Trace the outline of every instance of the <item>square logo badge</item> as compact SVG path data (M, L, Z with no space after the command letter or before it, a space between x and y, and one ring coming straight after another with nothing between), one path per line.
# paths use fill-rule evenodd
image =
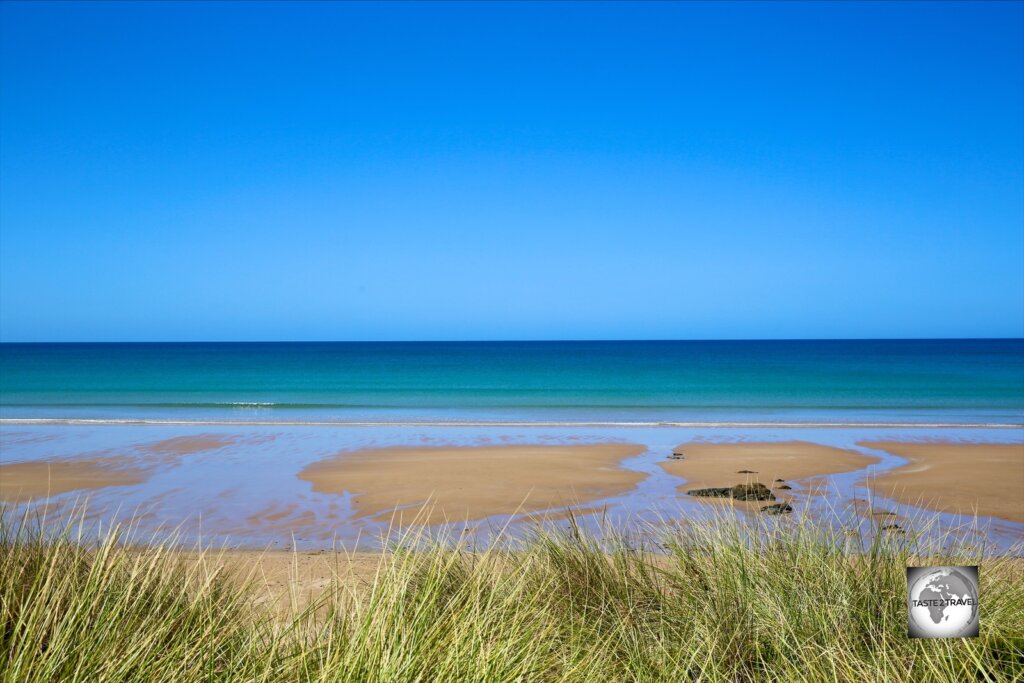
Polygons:
M907 567L908 620L908 630L910 638L954 638L977 637L979 633L978 607L979 603L979 574L977 566L936 566L930 567Z

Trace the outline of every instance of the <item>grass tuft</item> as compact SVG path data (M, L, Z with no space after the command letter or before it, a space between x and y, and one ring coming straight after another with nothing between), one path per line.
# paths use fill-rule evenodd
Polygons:
M113 529L90 542L81 525L69 524L58 534L44 532L44 525L0 515L0 608L2 681L670 681L1024 681L1024 599L1020 553L988 557L981 550L946 537L925 545L921 536L882 533L853 540L837 526L804 521L751 525L725 515L712 521L664 527L654 546L635 536L589 537L571 519L565 532L538 526L526 541L471 551L457 543L432 543L410 531L393 552L382 554L375 577L367 587L338 581L307 606L286 615L256 599L254 582L226 571L220 555L209 550L185 562L174 540L139 544L131 529ZM961 640L912 640L907 637L905 568L911 564L981 564L981 637Z

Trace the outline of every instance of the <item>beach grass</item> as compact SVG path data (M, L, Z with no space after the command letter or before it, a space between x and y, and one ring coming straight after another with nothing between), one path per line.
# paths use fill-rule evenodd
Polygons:
M97 542L78 522L55 534L28 520L11 522L9 513L0 527L0 608L3 681L846 681L1018 681L1024 679L1024 573L1019 551L996 556L950 537L923 541L913 534L860 534L821 522L784 520L750 524L725 514L712 521L667 526L648 535L587 535L571 520L555 529L538 527L526 538L476 551L460 543L437 543L421 532L406 532L364 583L337 580L309 602L282 610L261 599L252 576L239 576L216 550L183 554L173 540L137 544L130 528L106 531ZM917 564L981 564L981 636L973 639L917 640L907 638L905 568Z

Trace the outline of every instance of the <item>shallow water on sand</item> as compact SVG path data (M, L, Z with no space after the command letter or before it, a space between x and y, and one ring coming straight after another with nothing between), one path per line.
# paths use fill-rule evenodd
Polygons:
M641 444L645 452L622 461L621 466L646 476L625 492L580 506L579 525L595 532L602 523L620 528L656 526L680 520L708 518L722 507L684 495L676 489L686 482L659 467L676 445L696 440L725 441L805 441L855 450L880 459L862 471L819 477L813 483L819 495L812 495L809 481L791 482L795 513L779 520L781 524L808 514L840 520L851 528L868 529L872 520L856 510L870 499L875 507L909 519L922 512L912 506L873 497L862 483L864 478L904 464L902 458L856 445L861 440L910 440L931 438L999 443L1022 443L1024 434L1020 429L844 428L825 427L787 428L472 426L149 425L39 425L7 424L0 426L0 450L3 464L59 459L71 460L121 458L147 471L147 478L138 484L69 492L50 498L47 514L56 521L87 499L90 519L105 526L132 518L142 538L175 534L180 540L246 547L316 549L335 547L377 549L389 522L354 514L351 493L319 493L297 475L307 466L343 451L394 446L460 446L517 444L555 444L574 445L614 441ZM976 531L957 515L929 513L944 530L956 529L1003 550L1024 537L1024 525L982 517ZM498 516L433 531L464 532L469 541L484 544L502 529L513 535L530 524L528 515ZM4 514L14 518L28 509L43 510L39 501L9 505Z

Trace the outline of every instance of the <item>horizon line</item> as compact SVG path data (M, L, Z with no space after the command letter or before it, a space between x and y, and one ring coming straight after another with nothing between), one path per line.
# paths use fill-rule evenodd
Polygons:
M326 339L242 340L219 339L165 340L60 340L10 341L0 340L0 345L57 344L255 344L390 344L517 343L568 343L601 342L615 343L630 342L740 342L857 341L1024 341L1024 336L942 337L909 337L733 337L711 338L572 338L550 339L342 339L330 340Z

